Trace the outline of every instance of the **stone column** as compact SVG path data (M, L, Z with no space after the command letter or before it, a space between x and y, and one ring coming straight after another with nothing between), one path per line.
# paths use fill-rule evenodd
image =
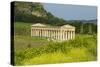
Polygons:
M62 41L62 28L60 31L60 41Z
M38 34L38 30L36 28L36 37Z
M47 34L46 35L48 38L48 28L46 31Z
M49 31L47 29L47 37L49 37Z
M40 31L40 37L42 37L42 29L38 30Z
M56 40L56 29L55 31L55 36L54 34Z
M32 29L32 36L34 36L34 29Z
M65 40L67 40L67 34L65 29Z
M56 38L56 29L55 31L55 40Z
M63 41L64 39L64 31L63 29L62 36Z
M71 31L69 31L69 41L71 38Z
M48 30L46 28L46 37L48 37Z
M39 36L39 32L37 28L36 31L37 29L36 34L36 36Z
M62 41L63 39L63 29L62 31Z
M56 40L58 40L58 30L56 30Z
M48 38L49 36L49 29L48 31Z
M57 29L55 33L56 33L55 35L57 40L57 31Z
M41 37L43 37L43 29L41 29Z
M39 29L37 29L37 36L40 36L39 33L40 35L39 30Z
M75 37L75 31L73 31L73 40Z
M58 40L58 31L56 29L56 40Z
M73 31L71 31L71 39L73 39Z
M38 36L41 37L41 31L42 30L38 29Z
M69 41L69 31L67 31L67 36Z
M42 28L41 30L41 38L42 36Z
M34 37L36 34L36 30L34 28Z
M43 37L44 33L42 28L41 37Z
M51 37L51 29L50 31L50 39Z
M58 41L59 39L59 28L58 30Z
M72 31L70 29L70 39L72 39Z
M38 30L38 36L40 37L41 36L41 32L39 28Z
M54 30L52 30L52 37L54 40Z
M44 37L46 37L46 30L44 28Z

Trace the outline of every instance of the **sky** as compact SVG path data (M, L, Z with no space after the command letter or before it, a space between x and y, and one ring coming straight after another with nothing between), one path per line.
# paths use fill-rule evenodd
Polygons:
M65 4L67 5L63 4L53 4L47 3L43 3L44 8L49 12L51 12L54 16L65 19L66 20L86 20L97 19L97 7L95 6L86 6L80 5L82 6L78 5L71 5Z

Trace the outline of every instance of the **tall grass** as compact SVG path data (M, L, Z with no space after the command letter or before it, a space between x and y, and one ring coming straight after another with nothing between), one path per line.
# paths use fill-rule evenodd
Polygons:
M72 62L87 61L96 60L97 54L97 48L96 35L76 35L76 38L73 40L66 41L62 42L49 42L47 43L49 44L40 46L32 47L22 50L16 50L15 53L15 63L16 65L20 65L35 64L39 64L52 63L67 62Z

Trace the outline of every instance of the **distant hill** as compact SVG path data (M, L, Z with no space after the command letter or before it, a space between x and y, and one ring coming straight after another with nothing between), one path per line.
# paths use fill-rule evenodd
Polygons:
M65 24L66 21L63 19L56 17L49 12L46 11L41 3L26 2L25 2L13 2L15 3L14 7L15 21L20 22L36 23L41 23L53 25L61 25Z
M83 23L92 23L97 24L97 19L94 19L90 20L82 20Z
M41 3L27 2L22 2L16 1L18 2L14 2L14 21L17 22L32 23L32 24L37 23L48 24L54 26L61 26L67 24L71 24L69 25L75 26L76 30L76 33L81 33L81 31L82 31L83 33L87 33L92 30L92 33L96 33L97 31L97 19L89 20L65 20L61 18L56 17L51 13L46 11ZM82 29L83 30L84 27L84 30L83 32Z
M41 17L47 16L47 13L44 9L42 5L43 4L38 3L34 3L30 2L31 3L25 2L15 2L15 7L14 5L15 10L15 14L19 14L22 13L32 15L39 16L43 16Z
M97 24L97 19L94 19L90 20L68 20L68 22L80 21L83 23L92 23Z

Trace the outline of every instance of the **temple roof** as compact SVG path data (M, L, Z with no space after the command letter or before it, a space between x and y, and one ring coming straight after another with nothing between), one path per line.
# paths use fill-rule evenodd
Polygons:
M76 28L74 26L68 25L65 25L61 26L61 28Z
M37 23L32 25L33 26L42 26L43 27L47 25L45 25L40 23Z
M35 23L37 24L33 24L32 26L41 27L50 27L63 28L74 28L76 27L66 24L68 25L58 26L54 26L46 25L39 23Z

